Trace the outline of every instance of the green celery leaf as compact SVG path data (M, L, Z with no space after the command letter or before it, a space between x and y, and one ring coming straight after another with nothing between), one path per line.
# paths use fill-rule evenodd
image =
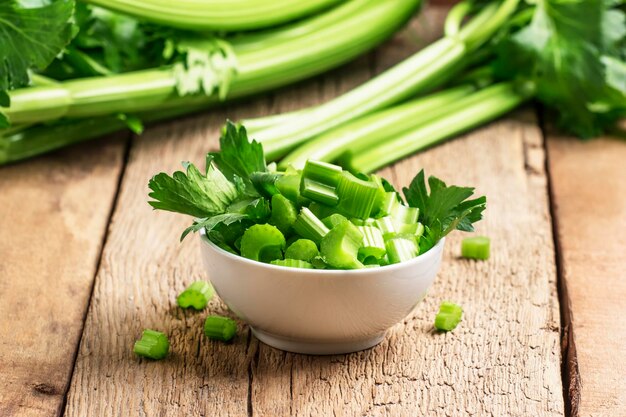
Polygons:
M238 213L224 213L216 216L197 219L195 219L192 225L183 231L180 240L182 241L189 233L198 231L204 228L209 236L217 228L222 225L228 227L237 222L241 222L249 218L247 215Z
M250 219L259 222L266 220L271 214L270 204L268 200L264 198L243 198L233 203L227 208L227 212L232 213L244 214Z
M613 87L614 71L607 68L603 56L613 56L623 62L624 58L615 55L626 34L624 14L621 10L613 8L616 2L601 0L537 0L532 20L529 25L509 37L499 45L496 67L498 73L505 78L529 80L534 84L536 97L549 107L558 110L561 126L581 137L591 137L601 133L608 123L613 123L607 115L616 107L623 108L625 96Z
M238 126L229 121L227 121L220 139L220 152L210 154L215 158L215 162L226 177L232 180L237 176L248 186L252 188L250 177L253 173L260 172L266 172L267 168L262 145L255 141L249 141L246 130L243 126Z
M12 89L28 85L30 79L28 71L33 69L44 70L69 42L74 34L72 19L74 4L74 0L45 0L37 1L15 0L3 0L0 4L0 91Z
M0 107L9 107L10 105L10 97L6 91L4 91L0 90Z
M473 231L473 223L482 219L482 213L486 207L486 197L481 197L471 200L467 200L474 192L474 188L468 187L448 186L441 180L433 176L429 177L428 182L430 194L427 190L424 171L422 169L414 178L408 188L403 188L403 192L409 206L419 208L419 219L425 227L425 232L420 241L420 251L424 252L453 230Z
M186 173L179 171L170 176L165 173L160 173L154 176L149 182L149 187L152 191L149 195L155 201L148 201L150 205L156 209L178 212L200 218L213 216L224 213L226 209L239 195L236 186L232 183L218 170L213 162L213 157L208 153L206 160L206 172L204 176L193 164L187 162L182 165L186 168Z
M67 47L65 52L56 59L44 73L49 76L56 79L64 79L80 77L106 75L117 73L133 71L165 65L170 62L170 58L164 56L163 52L168 41L174 32L172 29L139 21L129 16L117 13L95 6L79 3L76 6L75 19L79 29L78 33Z
M250 176L251 181L258 193L265 197L270 198L274 195L279 193L279 191L275 184L277 179L283 176L283 173L269 172L253 172Z

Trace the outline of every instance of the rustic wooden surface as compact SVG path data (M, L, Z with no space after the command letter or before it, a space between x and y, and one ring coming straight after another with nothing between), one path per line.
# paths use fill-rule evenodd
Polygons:
M568 386L572 399L572 415L591 416L626 416L626 327L621 324L626 312L626 140L615 137L607 137L587 142L573 140L551 132L548 136L548 144L555 223L559 246L559 260L565 293L564 305L570 320L568 340L569 357L566 364L569 377Z
M53 416L58 414L63 406L96 270L111 209L117 190L119 177L123 163L123 143L120 139L89 145L83 145L24 163L0 169L0 416Z
M443 267L428 298L375 349L348 355L317 357L284 353L257 342L243 323L233 344L212 343L204 338L200 327L207 312L192 313L175 308L175 297L189 282L206 277L201 265L195 236L180 244L177 238L189 220L182 216L152 211L146 203L147 181L156 171L178 169L181 159L202 164L206 151L215 147L218 130L226 116L234 119L296 109L323 101L357 85L437 37L444 10L431 7L406 30L374 52L331 74L237 106L154 127L133 139L127 156L124 141L89 144L0 170L0 376L0 416L179 416L366 415L370 416L455 415L533 416L556 415L624 415L624 334L619 328L619 317L624 315L624 233L617 239L604 239L611 230L624 230L624 174L615 184L602 179L619 175L625 144L611 141L582 145L574 139L549 136L550 159L546 169L544 136L531 108L402 162L382 172L397 185L405 185L419 168L455 183L474 185L489 198L488 212L477 230L492 237L494 253L488 263L458 259L460 234L448 239ZM172 343L172 355L160 362L143 361L132 354L132 344L145 327L167 332ZM443 335L432 332L432 319L442 299L452 299L465 306L464 322L454 332ZM560 306L569 330L564 368L561 359ZM232 315L216 297L209 305L209 312ZM577 185L588 188L584 200L598 200L595 205L584 205ZM558 253L555 249L550 203L556 223ZM557 294L557 259L560 267L562 292ZM34 343L45 334L45 344Z

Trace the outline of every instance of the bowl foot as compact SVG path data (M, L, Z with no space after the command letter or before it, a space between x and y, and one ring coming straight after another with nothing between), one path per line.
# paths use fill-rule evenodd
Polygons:
M277 336L252 327L251 329L254 336L262 342L277 349L297 353L316 355L328 355L349 353L364 350L372 347L380 343L384 338L385 332L379 334L369 338L356 340L345 342L314 342L307 340L294 339Z

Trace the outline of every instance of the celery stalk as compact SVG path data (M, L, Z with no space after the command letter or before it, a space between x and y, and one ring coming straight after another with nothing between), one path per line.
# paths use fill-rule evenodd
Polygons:
M329 131L303 144L284 157L279 163L279 167L283 168L291 164L300 169L308 159L331 162L337 159L340 155L353 146L357 145L363 149L375 145L382 139L398 135L414 128L447 112L447 106L466 96L476 89L468 85L453 88L421 98L360 118Z
M167 0L85 0L83 1L159 24L183 29L200 30L235 31L257 29L280 24L303 17L338 3L341 0L239 0L235 1L205 0L200 2L196 0L178 0L174 2Z
M512 83L502 83L487 88L459 101L449 108L450 113L434 120L412 131L398 137L390 138L377 146L362 150L349 157L347 163L351 169L360 172L372 172L394 161L430 146L459 133L494 119L510 111L528 99L528 95L518 91Z
M387 107L405 99L421 91L432 89L437 82L443 81L442 75L452 71L501 27L516 8L520 0L506 0L499 5L488 5L455 36L442 38L399 64L347 93L317 107L306 111L305 116L292 118L287 123L263 129L258 132L251 132L257 140L263 142L268 158L273 159L281 156L299 144L328 130L354 119Z

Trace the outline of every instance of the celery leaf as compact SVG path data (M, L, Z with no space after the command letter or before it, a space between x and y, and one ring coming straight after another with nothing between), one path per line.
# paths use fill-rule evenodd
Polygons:
M613 114L618 115L626 108L626 96L616 83L616 71L620 70L625 58L620 49L626 35L624 12L614 6L621 2L602 0L538 0L532 20L528 25L507 38L500 44L496 68L503 77L531 81L537 98L549 107L558 110L561 126L581 137L591 137L601 133L606 126L614 122ZM610 61L610 57L619 62Z
M420 252L424 252L432 247L443 237L455 229L465 231L474 231L473 224L482 219L482 213L486 207L486 196L470 200L467 199L474 194L474 188L468 187L448 186L441 180L433 176L428 178L429 193L426 186L424 170L421 170L414 178L408 187L402 189L409 206L419 208L419 219L426 229L423 237L420 241Z
M224 174L228 178L233 182L236 176L241 179L247 190L255 190L250 179L253 173L266 172L267 168L262 145L254 140L249 141L245 127L236 125L229 121L227 121L220 139L220 152L215 152L210 154L214 159L219 168Z
M30 80L28 70L43 70L59 54L71 39L74 33L72 19L74 4L73 0L5 0L0 3L0 91L13 89L27 85Z
M186 173L179 171L170 176L165 173L160 173L154 176L149 182L149 188L153 191L148 195L155 200L148 202L153 208L181 213L201 218L213 216L224 213L228 207L239 195L236 186L232 183L216 168L211 155L207 155L206 162L206 171L204 175L192 164L187 162L182 165L186 168Z

